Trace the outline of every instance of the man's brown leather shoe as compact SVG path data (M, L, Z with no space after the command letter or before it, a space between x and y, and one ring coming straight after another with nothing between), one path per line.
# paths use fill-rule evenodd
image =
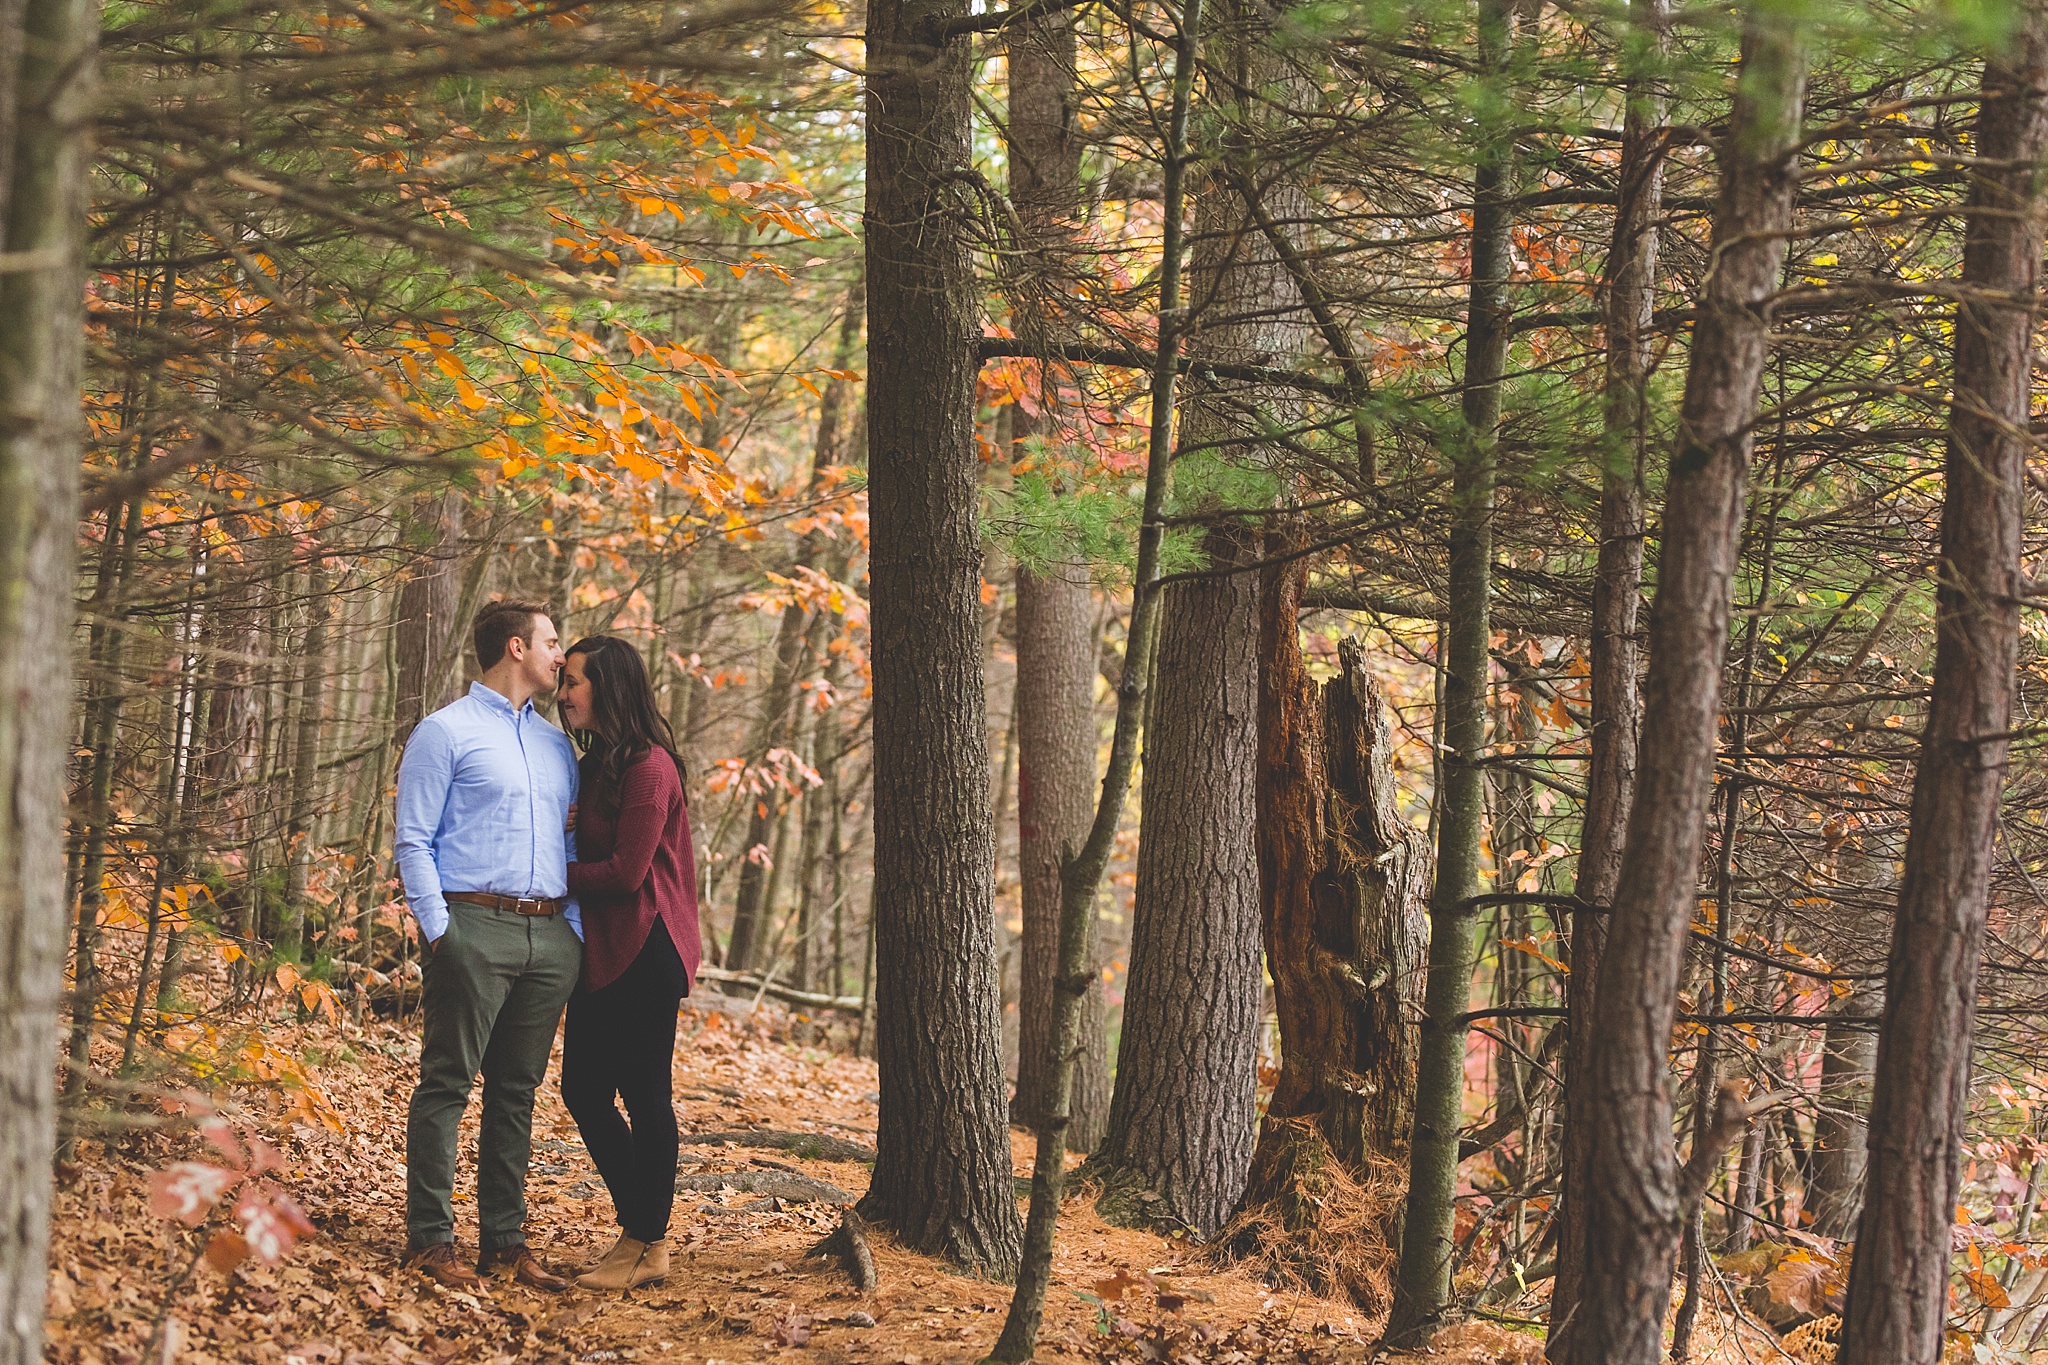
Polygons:
M405 1267L417 1270L444 1287L461 1290L474 1290L483 1283L476 1272L457 1258L453 1243L442 1243L410 1253L404 1260Z
M548 1292L559 1292L568 1289L568 1281L547 1271L524 1243L481 1254L477 1269L484 1275L500 1278L508 1276L520 1285Z

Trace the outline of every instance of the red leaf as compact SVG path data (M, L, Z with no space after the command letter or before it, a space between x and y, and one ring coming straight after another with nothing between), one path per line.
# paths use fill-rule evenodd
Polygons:
M301 1238L313 1236L317 1231L287 1194L266 1184L247 1188L238 1201L234 1215L242 1225L250 1254L268 1264L275 1264L285 1257Z
M204 1253L204 1259L209 1266L222 1273L230 1272L250 1254L249 1243L240 1234L230 1231L220 1231L211 1238Z
M237 1172L209 1164L194 1162L179 1162L164 1170L151 1172L148 1177L149 1193L148 1208L156 1216L174 1218L190 1226L197 1226L207 1218L222 1195L241 1177Z

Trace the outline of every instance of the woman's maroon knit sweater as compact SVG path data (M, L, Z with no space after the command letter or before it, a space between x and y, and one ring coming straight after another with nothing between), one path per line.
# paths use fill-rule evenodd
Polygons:
M634 761L625 772L618 816L610 819L590 797L594 764L586 757L576 827L578 859L568 865L568 890L580 903L585 940L585 985L595 991L615 981L635 960L659 915L694 984L702 955L695 884L694 853L686 801L676 763L666 751L655 747Z

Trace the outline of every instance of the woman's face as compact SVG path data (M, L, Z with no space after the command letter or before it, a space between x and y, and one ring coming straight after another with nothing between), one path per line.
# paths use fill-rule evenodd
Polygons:
M587 656L581 653L573 653L567 656L561 676L557 698L562 723L566 729L584 731L594 728L595 708L594 687L586 672Z

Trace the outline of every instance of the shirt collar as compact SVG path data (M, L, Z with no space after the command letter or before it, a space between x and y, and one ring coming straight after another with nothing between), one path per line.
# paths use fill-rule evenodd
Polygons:
M472 682L468 696L507 716L522 715L535 709L530 699L520 711L515 714L509 699L480 681Z

